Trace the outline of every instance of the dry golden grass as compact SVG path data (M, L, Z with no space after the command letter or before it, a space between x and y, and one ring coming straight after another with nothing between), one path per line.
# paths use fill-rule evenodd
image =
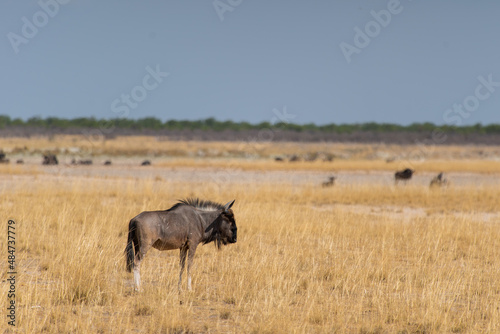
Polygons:
M22 165L4 164L0 164L0 175L36 175L43 174L43 173L38 166L31 166L33 165L27 166Z
M500 188L492 186L461 186L432 190L425 186L410 185L401 187L374 185L321 188L316 185L264 184L226 184L221 188L209 183L178 182L159 179L140 179L25 175L6 174L0 198L1 215L5 230L8 218L17 221L17 319L20 332L33 333L373 333L494 333L500 331L500 252L499 206ZM178 252L150 250L142 264L143 293L133 293L132 275L125 272L124 250L129 219L144 210L167 209L179 198L193 195L224 202L236 198L234 209L239 230L237 243L218 251L211 245L200 246L196 255L193 282L194 292L177 295ZM7 285L2 283L0 295L2 310L6 309ZM0 239L0 249L6 250L6 237ZM5 274L5 256L0 267Z

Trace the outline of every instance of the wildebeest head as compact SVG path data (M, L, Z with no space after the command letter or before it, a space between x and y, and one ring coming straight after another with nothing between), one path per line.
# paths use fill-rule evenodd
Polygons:
M229 243L235 243L237 240L237 228L233 211L231 208L235 201L235 200L227 203L223 208L220 214L217 218L206 230L212 229L212 236L205 242L215 241L217 248L220 248L222 244L226 245Z
M233 211L231 208L235 201L235 200L229 202L225 205L220 217L221 218L220 223L220 238L221 242L225 245L228 243L235 243L237 240L237 228Z

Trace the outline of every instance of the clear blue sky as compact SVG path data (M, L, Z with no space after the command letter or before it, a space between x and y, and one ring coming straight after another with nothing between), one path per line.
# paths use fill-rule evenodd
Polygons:
M223 120L259 122L276 120L273 109L293 115L288 121L298 123L348 123L373 121L406 124L417 122L457 125L500 123L500 1L431 0L348 0L288 1L230 0L82 1L54 0L32 1L6 0L0 3L1 60L0 93L3 114L24 119L35 116L115 118L119 117L140 118L152 116L162 119L201 119L211 117Z

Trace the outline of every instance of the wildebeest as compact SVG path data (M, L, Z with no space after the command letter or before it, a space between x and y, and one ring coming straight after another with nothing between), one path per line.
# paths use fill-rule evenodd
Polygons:
M405 170L401 171L397 171L395 174L395 182L398 183L398 181L403 180L401 181L406 181L410 180L412 176L415 171L411 169L407 168Z
M57 165L58 163L58 161L56 155L52 154L47 154L43 156L43 160L42 164L45 165Z
M111 165L112 164L111 160L106 160L104 163L104 165Z
M322 186L325 187L329 187L334 185L335 181L335 177L334 176L330 176L328 181L322 183Z
M152 247L161 250L180 249L180 271L178 285L179 293L181 289L182 275L184 269L187 255L188 255L187 274L187 288L191 291L191 268L197 246L201 243L206 244L213 241L218 248L222 245L237 242L237 229L234 214L231 208L235 200L223 205L210 201L201 200L197 198L189 198L180 201L166 211L145 211L130 220L127 244L125 250L127 262L127 271L134 271L135 290L140 290L140 264L147 252Z
M0 163L8 164L11 161L8 159L6 159L6 156L4 152L2 151L0 151Z
M443 172L440 172L437 176L432 179L430 183L430 187L439 186L444 186L448 184L448 183L447 179L443 178Z
M24 164L24 160L23 159L19 159L15 162L18 164Z
M151 165L151 162L148 160L144 160L141 164L141 166L147 166Z

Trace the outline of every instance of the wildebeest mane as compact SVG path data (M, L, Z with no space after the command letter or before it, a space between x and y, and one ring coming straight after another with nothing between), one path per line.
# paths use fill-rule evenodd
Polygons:
M197 198L186 198L177 201L179 202L166 211L171 211L181 206L187 205L201 210L208 211L217 211L225 209L224 205L219 203L208 200L204 200ZM207 227L206 232L211 230L212 231L207 239L203 241L203 244L214 242L217 248L220 248L222 244L226 244L221 239L220 233L218 225L218 219L211 224Z
M219 203L208 200L204 200L197 198L185 198L187 199L182 199L177 202L174 206L167 210L168 211L174 210L176 208L183 205L186 205L199 209L208 211L212 211L223 210L225 206Z

